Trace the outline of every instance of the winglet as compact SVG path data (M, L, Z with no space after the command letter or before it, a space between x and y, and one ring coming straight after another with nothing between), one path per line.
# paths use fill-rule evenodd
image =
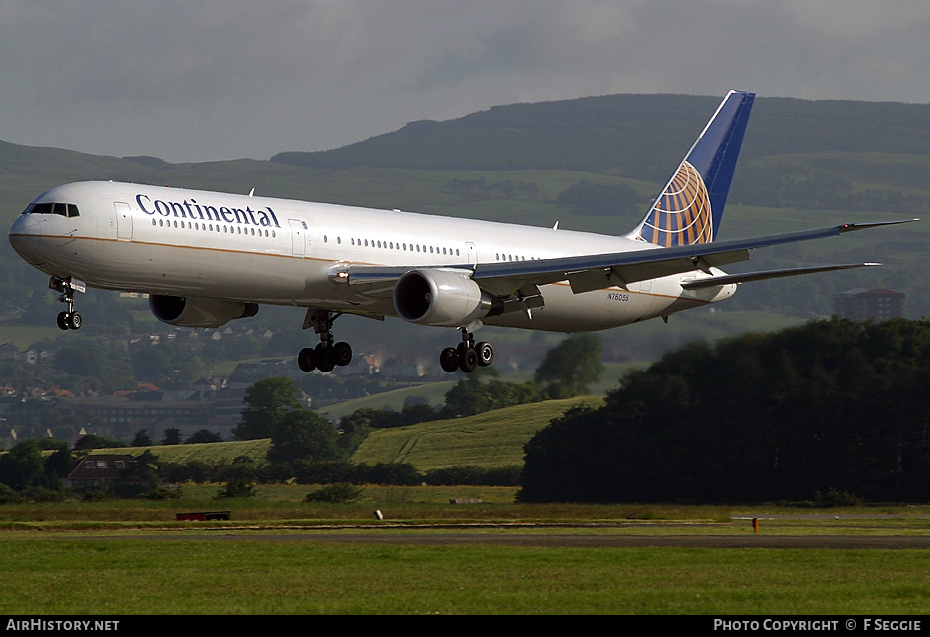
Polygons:
M717 234L755 95L747 92L730 91L724 99L641 223L628 237L667 247L712 242Z

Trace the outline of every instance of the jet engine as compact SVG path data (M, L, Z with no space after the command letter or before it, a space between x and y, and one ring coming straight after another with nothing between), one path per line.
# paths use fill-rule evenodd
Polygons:
M395 308L400 316L408 321L424 325L454 327L463 327L480 318L501 314L504 306L500 299L482 290L473 280L462 274L450 271L433 269L411 270L399 278L395 285L393 298Z
M256 315L258 311L258 304L203 298L180 297L159 295L149 295L149 304L152 312L160 321L176 326L214 328L222 326L230 320L250 317Z

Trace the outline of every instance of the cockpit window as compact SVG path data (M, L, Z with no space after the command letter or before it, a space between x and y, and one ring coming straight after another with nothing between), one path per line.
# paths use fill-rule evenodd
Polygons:
M23 214L52 214L52 203L35 203L29 205Z
M75 217L79 216L79 212L78 208L75 204L54 202L56 203L42 202L44 203L33 203L28 206L22 214L55 214L67 217Z

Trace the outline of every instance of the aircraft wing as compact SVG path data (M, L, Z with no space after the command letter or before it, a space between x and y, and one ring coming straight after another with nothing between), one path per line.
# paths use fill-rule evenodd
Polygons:
M574 293L578 293L691 271L698 269L710 273L710 269L749 259L749 250L834 236L853 231L915 221L907 220L844 224L816 229L749 238L663 248L644 243L644 249L634 251L536 260L435 267L439 269L456 271L475 280L483 289L504 299L516 294L523 298L539 295L538 286L568 280ZM392 294L394 283L405 273L414 269L428 269L430 266L382 266L348 265L339 274L351 286L368 295L386 297ZM716 277L689 284L694 288L861 266L865 264L783 270Z

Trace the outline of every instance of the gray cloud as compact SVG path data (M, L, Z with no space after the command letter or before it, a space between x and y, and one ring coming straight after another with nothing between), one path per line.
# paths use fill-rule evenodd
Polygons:
M708 0L700 3L671 0L538 0L450 2L446 0L371 0L246 2L242 0L187 2L0 0L0 140L116 155L153 154L173 162L270 156L282 150L316 150L339 146L396 129L412 119L448 119L500 104L626 92L721 94L729 88L753 89L763 96L930 102L930 85L923 81L930 58L930 6L923 0L894 0L878 3L865 0Z

